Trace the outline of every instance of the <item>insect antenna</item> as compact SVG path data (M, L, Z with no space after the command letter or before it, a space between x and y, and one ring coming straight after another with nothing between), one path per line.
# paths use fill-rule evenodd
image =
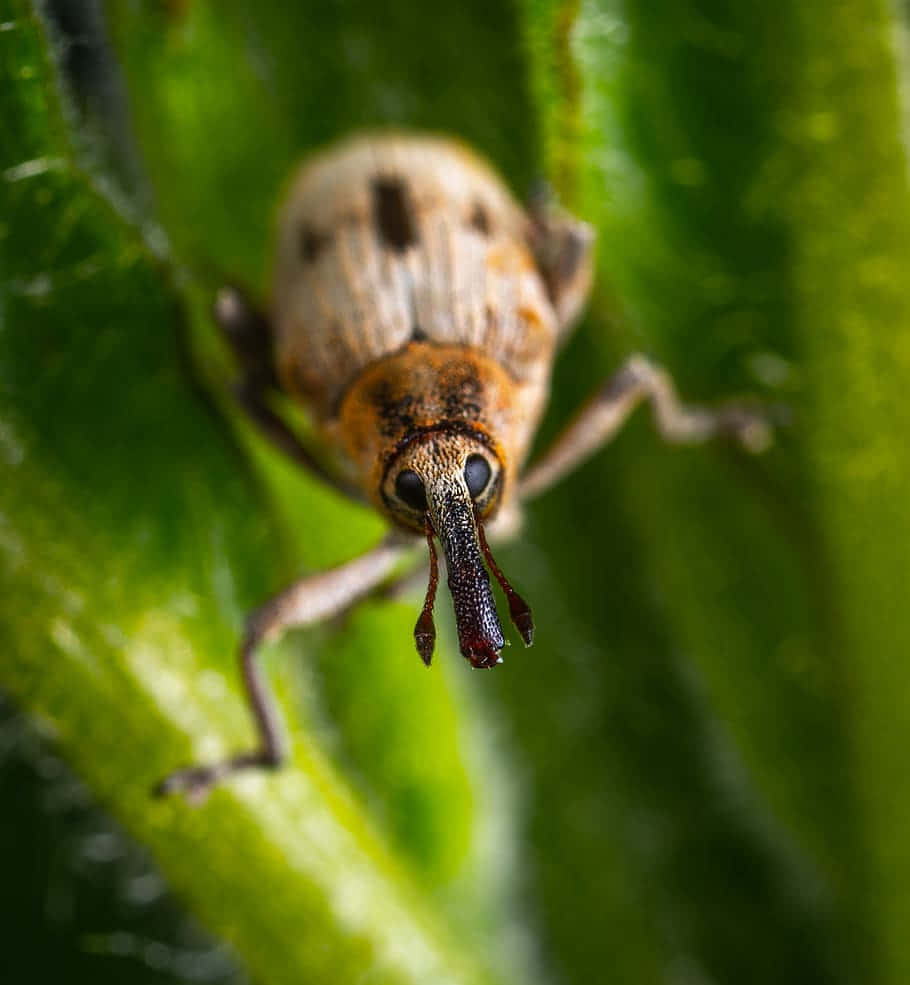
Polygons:
M414 634L417 650L425 665L430 666L436 638L436 632L433 617L433 610L439 578L438 561L434 538L435 532L428 512L425 518L425 532L429 550L430 563L429 580L423 609L415 625Z
M487 541L479 511L475 506L475 516L480 545L488 567L500 585L507 599L511 619L527 647L532 644L534 628L531 609L523 599L513 588L494 560Z

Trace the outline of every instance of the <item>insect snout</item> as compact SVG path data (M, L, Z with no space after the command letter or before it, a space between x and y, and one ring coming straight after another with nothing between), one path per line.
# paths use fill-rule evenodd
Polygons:
M490 572L499 580L513 609L512 598L518 599L522 623L517 627L528 644L532 633L530 609L520 600L494 561L484 531L484 522L498 507L504 481L504 468L496 455L479 437L442 431L425 435L397 456L388 471L382 494L393 518L412 529L419 523L426 536L430 553L430 577L425 604L414 630L418 651L425 663L430 664L435 637L432 613L438 579L435 539L441 544L446 563L448 587L452 598L461 653L476 667L491 667L501 662L500 650L506 644L491 588Z

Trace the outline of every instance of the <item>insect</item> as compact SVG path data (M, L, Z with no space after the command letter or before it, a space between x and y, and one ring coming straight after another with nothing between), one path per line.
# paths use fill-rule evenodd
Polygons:
M197 800L214 784L241 769L278 766L285 754L273 700L255 660L258 646L287 630L338 614L391 578L421 537L429 548L429 585L414 633L418 654L429 666L435 642L433 611L439 575L435 541L442 545L461 653L477 669L496 666L505 641L491 587L491 573L504 590L512 623L527 646L533 641L532 611L497 566L487 540L516 531L522 503L544 491L608 441L639 402L651 401L658 429L668 440L697 442L718 434L731 435L751 450L761 450L771 437L764 416L737 404L710 410L681 405L668 374L639 355L632 358L591 397L548 450L528 466L528 451L547 401L553 359L584 306L592 279L593 230L542 196L524 210L485 162L454 140L423 136L366 135L350 139L303 164L280 214L273 292L268 316L233 287L221 290L214 312L244 371L236 392L242 406L264 435L295 461L347 495L373 503L394 529L379 545L338 568L302 578L250 615L240 649L243 678L258 734L258 747L220 762L180 769L160 783L159 793L182 792ZM318 430L318 445L310 448L275 409L273 398L279 391L305 407Z

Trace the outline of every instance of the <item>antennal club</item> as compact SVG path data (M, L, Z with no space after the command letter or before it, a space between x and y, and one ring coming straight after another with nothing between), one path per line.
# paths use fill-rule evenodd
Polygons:
M511 620L518 631L526 646L531 646L533 639L534 628L531 609L523 599L513 588L494 560L487 541L482 521L478 511L475 506L475 516L480 545L488 567L498 582L507 598Z
M430 666L435 645L436 633L433 616L433 611L438 583L439 572L437 554L434 541L434 530L428 513L425 519L425 530L429 551L430 563L429 580L425 600L422 611L415 626L414 635L418 653L426 666Z

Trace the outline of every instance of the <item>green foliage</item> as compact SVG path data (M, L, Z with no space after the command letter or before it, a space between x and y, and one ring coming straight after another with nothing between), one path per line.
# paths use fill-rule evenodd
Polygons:
M108 2L106 9L136 144L103 113L72 106L47 25L24 0L0 2L0 217L0 496L1 686L52 728L69 761L136 838L149 847L187 905L230 943L256 982L799 982L904 984L909 978L910 799L903 784L910 727L910 622L901 598L910 575L910 420L902 397L910 324L910 200L892 7L865 0L848 5L601 2L425 5L315 4ZM149 799L150 785L174 765L249 741L233 655L242 614L297 572L337 562L376 540L382 525L278 460L239 421L225 396L231 369L206 314L213 289L226 277L266 292L273 207L299 154L355 127L419 127L457 133L490 156L520 192L543 167L567 203L598 226L600 282L592 312L559 362L547 435L630 350L644 349L672 368L685 395L710 401L741 392L788 406L792 419L773 452L755 461L727 448L662 448L642 414L610 449L530 510L524 536L499 559L536 608L538 641L491 674L469 674L448 634L429 673L411 650L414 604L377 600L340 625L293 636L265 654L293 735L293 766L275 777L236 779L198 809Z

